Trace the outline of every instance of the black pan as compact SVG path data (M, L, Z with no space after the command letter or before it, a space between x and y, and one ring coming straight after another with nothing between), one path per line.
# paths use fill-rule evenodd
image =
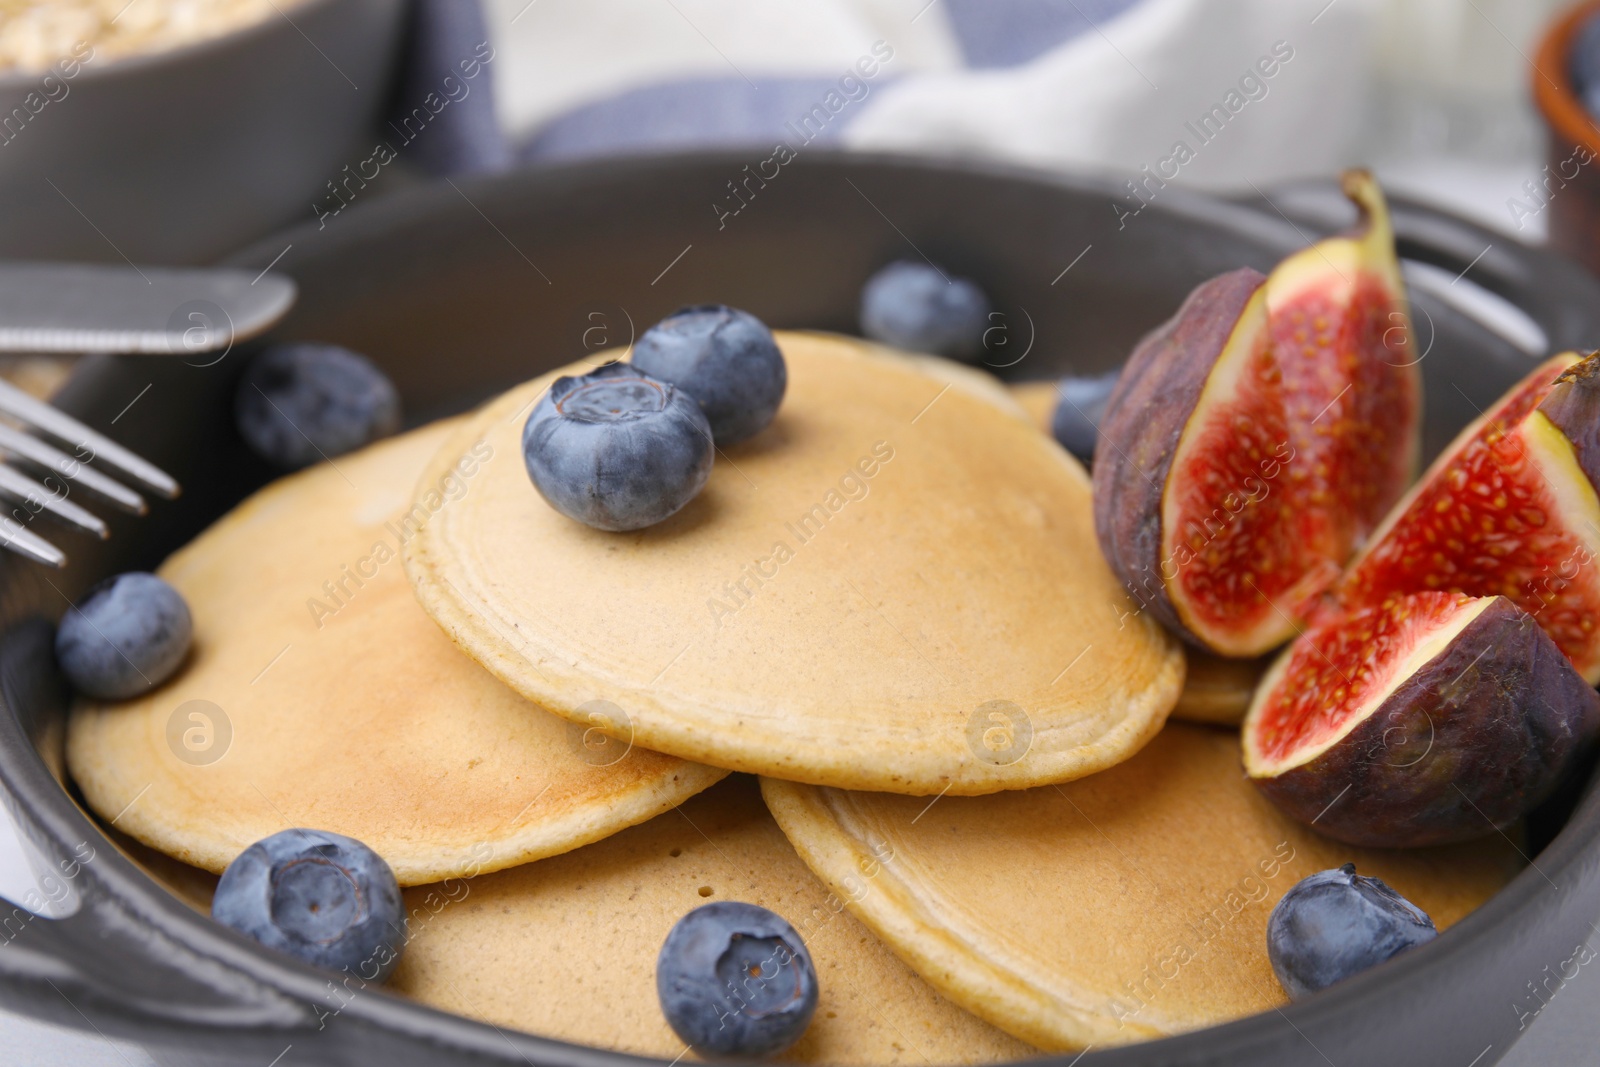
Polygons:
M687 302L720 301L748 308L774 326L851 330L863 278L888 259L922 254L981 281L1003 307L988 358L1010 379L1110 368L1200 280L1243 264L1264 268L1344 220L1338 198L1323 185L1280 191L1264 203L1231 203L1168 191L1134 216L1112 181L1055 178L996 168L807 153L760 186L750 180L737 215L728 182L744 180L757 155L677 157L570 166L416 191L283 234L234 256L236 264L285 270L299 283L303 301L276 336L336 341L374 356L398 382L414 423L459 410L503 388L601 347L626 344L633 332ZM187 493L144 520L115 518L109 542L70 541L71 569L55 574L7 556L0 563L0 778L30 842L53 868L65 918L0 917L0 993L6 1005L60 1023L145 1042L161 1062L264 1066L293 1046L283 1064L528 1064L575 1067L640 1061L480 1025L371 989L350 997L321 973L272 955L192 912L125 859L77 804L61 770L63 692L48 652L52 622L86 585L112 571L154 565L269 476L243 449L231 426L231 395L245 349L207 367L151 358L91 359L72 379L57 402L177 474ZM1558 971L1600 913L1600 798L1584 783L1532 821L1528 850L1535 862L1498 895L1432 943L1293 1007L1163 1041L1056 1059L1085 1066L1493 1063L1519 1034L1519 1013L1538 1008L1527 985ZM1600 285L1573 266L1420 206L1400 201L1394 210L1404 256L1437 266L1434 288L1453 302L1414 292L1428 394L1427 442L1430 453L1533 364L1526 337L1487 328L1451 305L1476 285L1521 309L1554 349L1591 345L1600 337Z

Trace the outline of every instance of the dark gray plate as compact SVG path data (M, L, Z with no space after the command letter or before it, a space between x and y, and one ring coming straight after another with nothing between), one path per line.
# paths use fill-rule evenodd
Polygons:
M734 216L718 212L750 157L721 155L584 165L422 190L286 234L241 253L234 262L259 269L293 245L277 264L298 282L303 300L277 335L338 341L374 356L398 382L414 423L460 409L518 380L614 344L684 303L718 300L747 308L776 326L851 330L861 281L887 259L923 254L981 281L1003 307L989 357L1011 378L1111 367L1200 280L1245 263L1264 270L1317 232L1340 225L1342 209L1324 186L1287 190L1253 206L1163 192L1161 201L1119 223L1115 185L1002 170L814 153L788 164ZM0 564L0 781L15 795L14 812L48 863L62 864L67 919L0 918L0 988L7 1004L59 1022L145 1041L171 1062L267 1065L292 1045L284 1063L603 1065L637 1061L480 1025L370 990L351 996L319 973L275 957L191 912L120 857L60 780L62 693L48 653L52 621L87 584L110 571L154 565L269 475L246 455L231 426L231 392L246 350L205 367L151 358L92 359L70 382L59 404L176 473L188 491L143 521L114 517L111 541L71 543L72 570L57 575L7 557ZM1529 867L1504 891L1433 943L1298 1005L1170 1040L1055 1059L1061 1065L1489 1064L1519 1034L1519 1015L1539 1007L1528 990L1570 958L1600 910L1600 798L1576 788L1533 820ZM1555 348L1589 345L1600 335L1600 285L1572 266L1414 204L1395 206L1404 255L1444 269L1436 289L1451 299L1476 284L1521 308ZM1428 444L1431 452L1530 366L1534 357L1444 301L1415 293L1428 391ZM92 862L71 865L78 845L94 849Z

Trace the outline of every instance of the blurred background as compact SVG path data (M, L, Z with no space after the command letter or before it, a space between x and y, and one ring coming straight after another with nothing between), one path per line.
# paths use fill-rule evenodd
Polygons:
M1052 168L1136 171L1169 155L1175 141L1186 138L1197 151L1178 183L1231 193L1366 162L1394 187L1427 193L1499 228L1517 230L1505 204L1543 165L1544 134L1531 97L1532 60L1541 29L1571 4L1553 0L925 0L776 0L758 5L681 0L672 4L611 0L581 5L552 0L491 0L488 9L495 40L505 42L506 62L497 72L503 127L522 158L541 160L687 144L763 143L808 106L877 39L895 48L864 100L851 103L827 137L850 149L903 151L1004 160ZM1219 103L1279 41L1291 56L1215 142L1204 146L1184 128ZM1545 231L1534 221L1519 234L1537 240Z
M1522 240L1541 241L1549 226L1525 185L1539 182L1549 138L1531 91L1536 79L1567 86L1574 60L1535 70L1542 32L1571 5L1554 0L762 0L110 0L0 0L0 188L6 193L0 255L201 263L289 223L329 219L353 200L381 197L427 176L685 148L748 147L767 158L775 145L957 156L1076 171L1157 169L1181 140L1195 155L1166 174L1179 187L1235 193L1367 162L1393 189L1428 197ZM1199 124L1219 105L1226 123Z
M1552 0L761 0L86 0L0 0L0 257L182 265L209 263L287 226L343 226L350 210L416 185L516 167L689 150L748 151L750 183L801 151L887 152L1126 176L1119 217L1174 189L1259 198L1298 179L1328 179L1347 164L1372 165L1391 192L1412 195L1524 242L1544 242L1600 271L1600 183L1590 162L1600 148L1585 90L1600 104L1600 7ZM0 372L43 394L58 384L68 360L3 356ZM721 224L744 203L730 183L706 204Z

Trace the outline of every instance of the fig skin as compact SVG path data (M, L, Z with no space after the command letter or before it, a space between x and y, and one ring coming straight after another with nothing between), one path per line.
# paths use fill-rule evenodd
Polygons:
M1570 367L1562 373L1538 408L1571 442L1580 467L1593 487L1600 491L1600 352L1591 352L1582 361Z
M1600 731L1600 698L1532 618L1504 597L1496 597L1443 650L1404 681L1358 727L1313 760L1274 777L1252 777L1259 789L1284 813L1334 839L1358 846L1405 848L1457 842L1486 835L1519 819L1548 797L1582 759Z
M1185 626L1168 595L1161 573L1162 497L1177 446L1209 376L1252 297L1268 279L1251 268L1241 268L1205 282L1190 293L1175 316L1141 340L1127 362L1102 415L1092 470L1096 533L1104 557L1141 610L1147 610L1171 632L1203 651L1210 646Z

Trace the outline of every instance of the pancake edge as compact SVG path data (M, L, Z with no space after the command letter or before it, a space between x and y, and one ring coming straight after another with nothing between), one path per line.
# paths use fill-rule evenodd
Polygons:
M680 761L685 766L665 779L652 780L646 788L633 788L608 798L604 806L580 814L535 824L537 833L485 834L457 847L414 851L408 856L389 850L380 853L403 888L490 873L570 852L657 817L727 777L730 771L690 761ZM103 820L117 819L116 828L142 844L185 864L219 875L250 842L233 852L218 839L197 844L193 833L176 830L167 821L149 818L136 804L118 816L127 801L119 801L94 785L82 771L92 763L73 738L81 735L79 716L109 710L100 705L81 705L73 708L68 726L67 769L94 815ZM340 827L319 825L312 828L341 833ZM97 755L92 762L115 763ZM682 781L682 788L670 788L672 783Z
M769 811L804 862L844 902L848 910L921 977L952 1002L1007 1033L1048 1052L1074 1052L1094 1046L1113 1046L1170 1036L1172 1032L1132 1021L1119 1029L1101 1012L1046 994L941 925L905 883L894 875L892 862L881 859L839 824L817 787L763 777L760 784ZM875 894L863 892L861 873L871 870ZM1104 999L1084 992L1083 1005Z
M648 779L606 799L606 804L553 821L536 823L526 832L482 835L458 847L416 851L409 859L390 854L383 855L403 888L499 870L569 852L656 817L728 776L729 771L693 761L679 761L683 765L668 776ZM111 784L126 772L113 752L88 745L89 716L114 715L125 709L124 703L74 700L67 718L64 746L67 773L78 786L92 812L104 820L116 819L116 828L142 844L182 862L218 875L250 842L233 852L217 838L196 848L193 834L173 829L170 820L153 820L144 807L110 794ZM319 464L275 479L245 498L164 560L156 572L164 577L190 553L201 539L243 522L245 510L271 503L276 496L293 492L302 481L332 467ZM467 415L449 417L373 443L343 458L355 459L368 449L380 449L404 436L437 427L447 443L471 418ZM530 712L553 715L534 700ZM476 668L483 669L471 655L466 657ZM338 832L339 827L321 826L316 828ZM160 688L136 700L160 694ZM173 679L181 678L187 663ZM89 747L102 749L91 756ZM99 767L110 773L94 774Z

